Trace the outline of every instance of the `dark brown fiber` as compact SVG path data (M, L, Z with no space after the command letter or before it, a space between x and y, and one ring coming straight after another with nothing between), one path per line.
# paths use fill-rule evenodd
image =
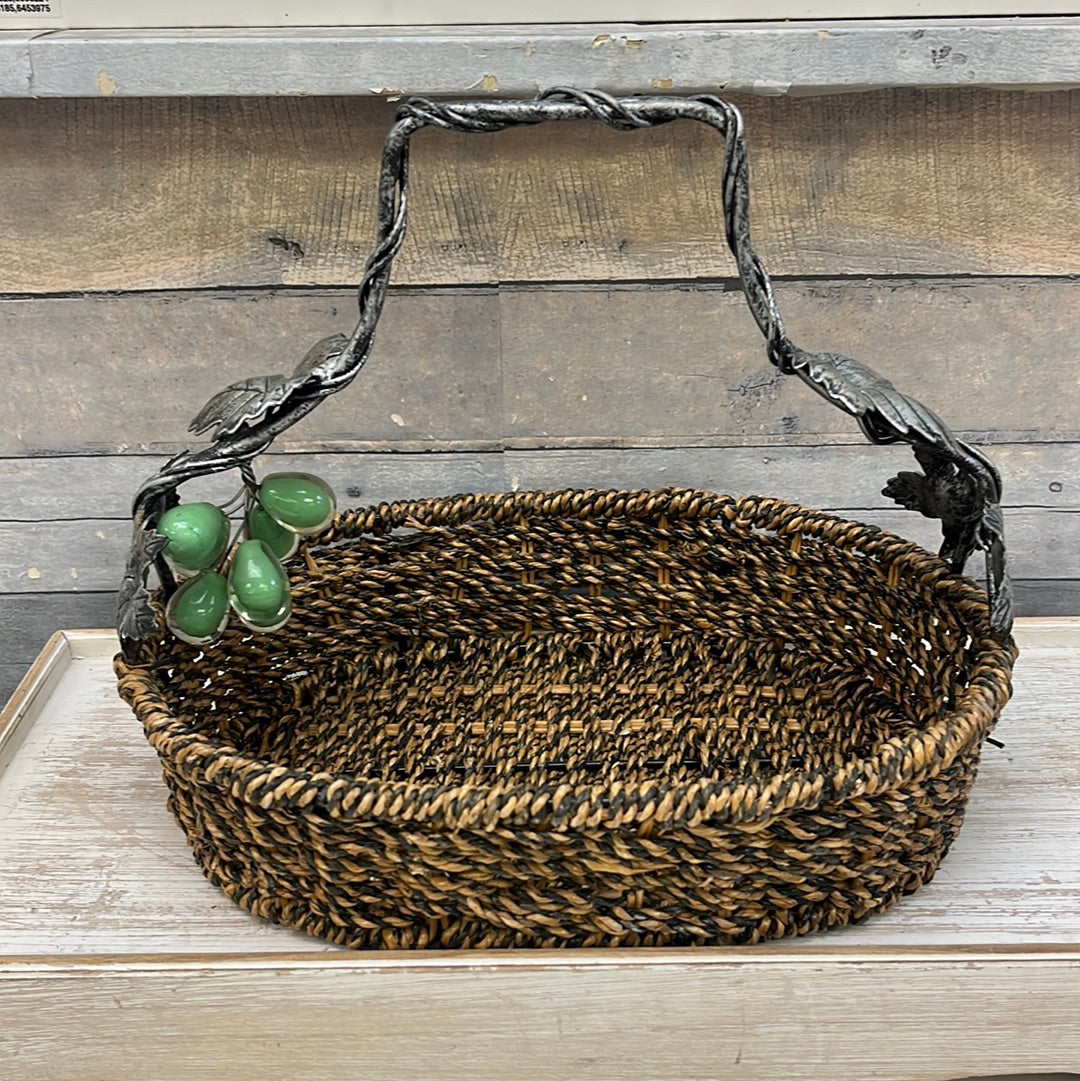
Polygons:
M202 652L161 631L116 660L120 685L162 761L174 811L209 879L250 912L356 948L742 944L843 925L883 910L932 876L960 826L982 744L1008 698L1014 648L989 629L986 594L919 547L876 529L778 501L666 490L510 493L399 503L347 512L289 562L295 616L273 636L234 629Z

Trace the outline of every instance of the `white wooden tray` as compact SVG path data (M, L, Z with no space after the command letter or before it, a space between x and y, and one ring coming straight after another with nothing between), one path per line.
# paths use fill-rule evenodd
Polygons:
M354 954L247 916L204 880L166 807L160 769L132 714L117 697L110 662L117 645L110 631L63 631L54 636L0 717L0 1076L6 1079L194 1079L271 1076L292 1081L341 1077L456 1078L704 1078L916 1081L1008 1072L1080 1070L1080 619L1021 620L1015 694L996 733L1005 748L987 747L961 835L933 882L861 928L747 948Z

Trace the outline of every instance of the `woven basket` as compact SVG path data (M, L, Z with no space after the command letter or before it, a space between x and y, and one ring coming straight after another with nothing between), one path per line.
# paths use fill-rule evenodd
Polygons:
M172 808L208 878L247 911L354 948L744 944L844 925L880 911L930 878L959 830L982 744L1008 698L1012 657L996 473L927 410L851 360L800 351L783 336L764 274L737 219L728 235L772 359L853 414L874 441L910 441L926 473L892 481L892 493L935 492L945 525L948 562L884 531L772 499L734 498L695 490L522 492L393 503L343 513L291 563L294 616L281 631L263 636L233 629L205 649L180 642L165 630L161 605L173 585L152 544L152 525L184 480L248 462L324 394L341 388L364 362L404 222L406 138L425 123L478 132L544 119L598 118L621 128L702 114L725 135L725 204L733 220L745 214L745 161L736 112L716 99L614 99L566 91L533 102L405 104L389 140L382 173L379 243L361 287L361 324L352 337L304 362L295 375L239 384L214 401L214 445L176 459L138 493L132 558L121 598L119 684L163 764ZM991 554L991 596L957 572L974 546ZM156 561L164 586L148 603L144 580ZM236 407L239 391L259 385L263 399ZM854 387L872 403L856 407Z

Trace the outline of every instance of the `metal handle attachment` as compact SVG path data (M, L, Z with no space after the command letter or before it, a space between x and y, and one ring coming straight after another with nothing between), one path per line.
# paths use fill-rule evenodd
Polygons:
M882 491L903 506L942 521L941 558L959 574L974 549L985 552L991 627L1005 636L1012 626L1012 600L1006 565L999 474L981 452L956 438L935 413L860 362L833 353L807 353L787 338L768 275L751 245L747 154L741 114L733 105L713 96L616 98L600 92L555 87L532 100L437 102L416 98L401 104L384 146L378 185L377 241L358 288L359 317L351 334L328 336L310 349L291 375L262 376L235 383L211 399L189 425L192 433L212 432L213 442L202 450L181 452L140 488L133 503L134 539L119 599L118 627L122 643L144 639L154 627L146 581L151 564L156 565L166 592L175 585L160 552L165 542L152 529L161 514L178 501L177 488L186 480L246 465L323 399L350 384L367 360L387 291L393 260L401 246L407 229L409 141L415 133L428 125L465 133L486 133L549 121L596 119L618 130L649 128L684 118L712 126L725 139L721 180L726 240L735 260L749 308L765 340L768 360L783 373L797 376L823 397L854 417L871 443L909 443L923 472L901 472Z

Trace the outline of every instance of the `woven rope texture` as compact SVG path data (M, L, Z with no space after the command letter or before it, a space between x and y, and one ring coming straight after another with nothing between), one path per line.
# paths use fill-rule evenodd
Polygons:
M1013 651L987 625L985 594L918 547L881 531L778 501L667 489L655 492L561 492L478 495L388 505L347 513L294 557L294 617L284 630L269 636L234 630L205 652L159 632L116 663L121 686L163 762L172 807L209 879L252 913L357 948L741 944L843 925L881 911L931 877L959 829L982 743L1008 697Z

